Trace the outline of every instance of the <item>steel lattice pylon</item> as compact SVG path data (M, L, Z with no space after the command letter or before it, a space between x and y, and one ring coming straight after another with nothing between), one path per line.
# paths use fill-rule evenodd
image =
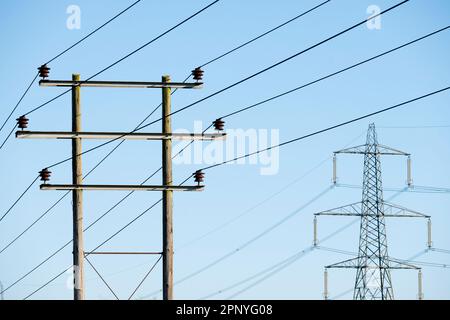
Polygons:
M375 126L371 123L367 134L366 145L364 157L364 173L363 178L362 205L358 259L358 266L356 277L354 295L354 299L358 300L373 299L393 299L394 295L389 267L388 252L384 212L382 184L380 156L378 148L378 144Z
M374 124L370 124L367 133L366 144L334 152L334 166L333 181L336 185L336 154L359 154L364 155L364 161L362 195L362 201L356 203L316 213L314 221L314 245L317 245L317 216L325 215L336 216L360 216L360 231L358 255L354 258L330 265L325 267L325 298L328 297L328 278L327 268L355 268L357 273L354 287L353 300L388 300L395 299L390 270L395 269L415 269L420 270L420 268L389 257L385 221L385 217L417 217L430 219L430 216L393 204L384 201L383 196L381 165L381 155L399 155L408 157L408 187L413 183L410 176L410 154L379 144Z

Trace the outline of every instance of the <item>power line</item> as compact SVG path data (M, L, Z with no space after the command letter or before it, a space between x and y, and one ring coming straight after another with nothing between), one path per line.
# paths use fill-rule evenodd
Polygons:
M257 273L250 276L231 285L217 291L201 298L198 300L205 300L217 295L221 294L252 280L269 272L280 267L294 262L301 258L314 249L315 247L311 246L298 252L281 261L274 264L264 269Z
M21 277L8 287L2 291L2 293L8 290L19 283L21 281L40 267L60 252L70 244L73 240L70 240L57 250ZM103 214L84 229L84 232L90 229L112 211L117 207L130 196L135 192L131 191L122 198ZM55 206L59 202L71 191L68 191L64 196L60 198L57 202L34 222L23 232L11 242L0 251L1 253L19 238L27 231ZM161 167L155 171L140 184L146 183L149 180L158 172L163 168ZM148 209L142 213L144 214L158 203L163 200L161 199L155 203ZM180 150L174 157L182 153L189 145ZM62 272L60 275L53 279L48 283L44 284L44 287L53 281L65 272ZM181 183L184 184L187 180L191 178L191 175ZM122 231L122 230L116 234L111 237L105 243ZM124 229L132 223L138 219L134 219L131 223L127 225ZM94 167L86 176L93 171L97 167ZM142 214L137 217L139 218L143 215Z
M450 28L450 26L442 28L423 36L408 42L404 44L360 62L353 65L330 74L303 85L287 91L272 97L233 112L221 117L222 119L228 117L232 116L250 109L268 102L276 99L293 92L299 90L316 83L349 70L383 56L415 43L422 40L444 31ZM158 105L141 123L137 125L135 130L151 116L159 107ZM124 141L123 139L114 149L118 148ZM105 157L104 161L108 157Z
M16 285L20 282L55 256L73 242L70 239L69 241L65 243L65 244L55 251L34 267L9 286L2 291L5 292ZM114 209L128 197L134 192L132 191L115 204L108 210L103 214L84 229L84 232L90 229L91 228L102 219L109 213ZM6 247L1 251L3 252ZM60 275L64 273L63 271Z
M299 14L293 18L288 20L265 32L239 45L212 59L207 62L200 65L201 68L213 63L246 46L281 28L281 27L285 26L294 21L319 8L332 0L327 0L316 6L310 9ZM161 106L161 104L154 108L151 113L144 118L135 128L135 131ZM191 77L190 73L183 82L184 83ZM177 88L171 92L172 96L177 90ZM126 140L122 140L118 145L124 142Z
M263 37L296 20L315 10L319 8L332 0L328 0L306 11L299 14L293 18L280 24L277 26L239 45L212 59L207 62L200 65L200 67L204 67L215 62L244 47ZM135 128L135 130L137 129L154 114L161 105L160 103L155 109L141 121ZM183 83L187 81L191 77L190 73L185 79ZM176 88L171 92L172 96L178 89ZM125 141L126 140L122 140L117 146L116 148ZM205 130L205 131L211 127L211 126Z
M39 178L39 174L31 183L14 202L6 212L1 216L0 221L1 222L10 212L15 206L22 198L27 192L34 184Z
M2 149L13 133L17 127L17 124L14 124L14 126L7 136L6 137L0 146L0 150Z
M265 236L289 220L303 211L307 207L322 197L334 187L332 186L328 187L310 200L295 210L290 213L274 224L272 225L237 247L206 265L187 275L176 281L173 285L178 285L202 273L227 259L244 249ZM162 290L158 290L147 295L144 298L158 293Z
M433 262L416 261L415 259L420 256L429 251L429 249L424 249L426 250L422 250L408 259L394 259L393 262L410 263L431 267L449 268L450 266L446 264ZM358 253L350 251L339 249L331 248L329 247L317 246L317 249L330 252L337 253L345 255L354 256L358 256Z
M48 281L43 285L38 288L24 298L23 300L26 300L33 295L39 291L43 288L50 284L62 275L68 271L73 267L71 266L70 266L60 273ZM4 292L9 289L7 288L2 291Z
M8 115L7 117L0 128L0 132L2 131L4 127L11 117L22 101L36 80L39 74L37 72L33 79L28 86L16 104Z
M172 112L165 117L168 117L177 114L213 97L237 86L274 68L295 58L303 54L352 30L364 24L368 21L388 12L410 1L411 0L405 0L381 12L380 13L362 21L319 42L286 58L259 71L219 90L211 94L177 110ZM161 117L132 131L113 139L107 141L80 153L77 156L86 154L100 148L113 142L119 140L125 136L150 126L165 118ZM51 168L60 165L71 160L72 156L46 167Z
M316 201L334 186L332 186L323 192L298 209L287 216L259 234L234 250L224 255L216 260L192 273L186 276L175 283L175 285L185 281L205 271L223 261L229 257L233 255L257 240L270 232L274 229L288 220L315 201ZM360 220L356 219L345 225L329 235L317 242L321 243L326 241L348 228ZM158 290L146 295L141 298L143 299L157 294L162 290ZM389 201L402 193L398 192L392 196L387 200Z
M227 296L226 300L234 299L233 298L252 288L271 277L278 273L298 260L314 250L314 246L310 246L310 247L302 251L298 254L294 258L282 265L281 265L274 270L269 273L256 281L253 283L242 289L228 297Z
M370 116L376 114L390 110L404 105L436 94L450 89L449 87L427 94L417 98L412 99L390 107L371 113L367 115L350 120L334 126L323 129L314 133L290 140L281 144L267 148L263 150L260 150L256 152L257 153L261 152L266 151L271 148L280 147L289 143L295 142L320 133L342 126L349 123L357 121ZM204 170L232 161L239 160L235 159L233 160L229 160L226 162L215 165L208 167ZM183 281L195 276L197 272L182 279ZM243 156L244 158L256 153L254 153ZM200 269L199 272L203 272ZM10 288L8 288L3 291L5 291ZM216 261L213 265L217 263ZM189 176L188 180L191 177ZM133 222L136 220L132 221Z
M3 252L15 242L20 238L45 216L60 202L72 191L67 191L63 196L58 199L55 203L40 216L34 221L22 232L4 247L0 250L0 254ZM103 214L87 227L84 231L86 231L97 223L117 207L136 191L130 191ZM101 161L96 165L85 175L83 179L87 178L90 174L116 150L120 145L120 143L107 154L107 155L103 157ZM142 181L139 185L143 185L159 172L163 168L161 167L156 170L149 176ZM174 158L181 154L192 142L192 141L183 148L176 154L172 157ZM207 131L212 125L204 130ZM65 245L66 247L70 242Z
M251 75L215 92L205 97L175 111L167 116L171 116L192 107L197 104L211 98L251 79L274 68L295 58L338 37L366 23L370 20L378 17L404 4L411 0L405 0L381 12L380 13L362 21L319 42L286 58L259 71ZM154 121L139 128L138 130L140 130L162 120L163 118Z
M450 188L430 187L412 185L412 186L405 189L406 188L401 188L383 187L384 192L385 191L401 192L410 193L450 193ZM336 183L336 187L340 187L354 189L362 189L362 185L358 185L346 184Z
M244 292L252 288L271 277L278 273L299 259L303 257L314 249L316 249L328 251L345 254L354 256L356 253L330 248L319 246L311 246L304 249L284 260L279 262L264 270L252 276L234 284L224 289L218 291L206 297L207 298L211 297L220 293L222 293L240 285L253 279L274 269L275 270L245 288L240 290L226 299L231 299ZM432 267L449 268L450 266L446 264L438 263L415 261L411 259L405 260L396 259L400 262L409 263L414 263L420 265ZM354 289L352 288L334 297L333 299L336 299L348 293ZM424 251L422 251L415 255L416 256L422 255ZM335 235L336 233L330 235Z
M282 23L277 26L238 46L230 50L201 65L203 67L217 61L234 52L261 38L290 23L319 8L332 0L328 0L300 14L289 20ZM110 153L103 158L91 171L92 172L116 150L121 144L125 142L125 140L121 140L110 152ZM139 128L144 122L154 114L161 105L161 104L154 108L150 114L145 117L135 128L135 130ZM33 222L31 226L27 228L24 232L28 231L32 226L54 207L53 206L48 210L34 222ZM3 249L0 252L1 253L8 247L13 243L10 243ZM190 74L189 76L182 82L186 82L190 78ZM171 94L174 94L178 89L174 89ZM61 197L56 203L57 205L62 199ZM18 237L12 241L18 240ZM12 132L15 130L16 126L15 126ZM19 235L19 237L23 235L23 233ZM211 127L211 126L205 130L205 131ZM64 197L68 194L66 194L62 197ZM182 151L187 148L185 147Z
M330 2L332 0L327 0L312 8L306 11L299 14L293 18L290 19L263 33L241 44L234 48L216 57L201 65L199 66L202 68L228 55L240 49L257 40L262 38L267 35L281 28L313 11L317 9Z
M220 118L225 118L239 113L250 109L273 100L313 84L351 69L363 64L400 49L431 36L448 29L450 26L446 27L438 30L421 37L402 45L395 48L387 51L358 63L316 80L288 91L275 96L252 105L238 110L232 113L226 115ZM236 48L231 50L226 53L221 55L207 63L207 64L217 60L253 41L277 29L275 28L251 40ZM141 129L139 126L143 123L158 109L160 105L159 105L139 124L137 126L133 132ZM92 151L96 149L120 138L119 138L108 141L100 145L88 150L83 153L86 153ZM312 10L316 9L321 6L319 5L297 16L300 17ZM62 163L71 159L70 158L58 163L47 168L49 168ZM118 148L124 141L123 139L114 149ZM286 21L285 23L278 26L278 27L282 26L286 24ZM185 81L190 77L188 76ZM105 157L104 161L108 157Z
M130 222L116 232L111 236L104 241L93 250L90 252L94 252L97 250L116 236L148 212L158 204L162 201L162 197L161 199L154 203L146 209L136 217ZM27 273L5 289L2 291L5 292L17 284L26 277L33 272L47 261L49 260L72 242L71 239L66 245L62 247L56 252L51 255L37 266ZM72 267L72 265L63 271L59 273L41 286L25 297L24 299L27 299L44 288L50 284ZM86 254L87 257L90 254Z
M284 22L277 26L263 33L228 51L212 59L207 62L202 64L200 67L206 66L223 58L228 55L244 47L265 36L294 21L319 8L332 0L328 0L300 14L289 20ZM160 106L158 106L142 121L137 125L136 129L146 121ZM48 101L49 103L57 99L61 96L66 94L68 92L64 92L59 95ZM6 139L4 143L7 141L12 134L14 130L14 128ZM183 82L187 81L191 77L189 75ZM172 95L173 93L178 90L176 89L172 91ZM118 143L121 144L122 142Z
M450 250L445 249L433 248L428 249L431 251L439 252L441 253L450 254Z
M2 253L18 240L36 224L54 208L71 192L69 191L68 191L61 197L51 206L42 214L36 219L26 228L12 240L0 250L0 254Z
M332 158L332 156L328 156L322 160L316 165L307 171L303 174L284 186L274 193L269 196L238 215L232 218L224 223L201 235L188 242L180 247L178 247L177 251L193 244L221 230L240 219L249 213L253 211L274 198L294 185L301 181L306 177L319 168ZM367 132L364 131L345 145L342 148L346 148L358 139Z
M400 107L423 99L446 91L450 89L450 86L409 100L380 110L370 113L358 117L317 131L286 141L282 143L241 156L212 165L203 168L200 170L206 170L210 169L232 162L242 159L264 152L290 144L325 132L359 121L363 119L395 109Z
M274 96L251 105L237 110L231 113L225 115L221 117L223 119L240 113L254 108L261 105L297 91L305 88L322 81L340 74L372 61L389 54L413 44L420 41L444 31L450 28L450 25L445 27L437 30L420 37L396 47L364 60L345 68L344 68L320 78L289 90Z
M290 23L319 8L332 0L328 0L306 11L299 14L293 18L280 24L279 25L240 45L230 50L201 65L201 67L208 65L217 61L238 50L259 39ZM67 192L53 205L42 215L36 220L17 237L13 241L3 248L0 252L1 253L19 238L33 226L41 219L63 199L69 192ZM125 142L125 140L122 140L87 174L85 178L110 156L113 152L119 148L121 144ZM160 104L154 108L135 128L136 130L140 126L149 118L154 114L161 105ZM186 149L193 142L190 142L187 146L180 151L176 156ZM188 75L183 82L185 82L189 79L191 75ZM171 94L174 94L178 89L174 89ZM210 126L203 132L205 132L212 126Z
M92 31L88 34L67 48L49 60L44 64L48 64L54 61L73 48L97 32L116 19L133 7L142 0L137 0L129 6L104 23L100 26ZM18 107L24 98L27 94L29 90L36 80L39 74L40 73L36 73L36 75L31 82L18 101L9 114L0 128L0 133L3 128L9 120L12 115ZM7 138L5 141L6 142Z
M162 197L158 201L154 202L151 206L146 209L133 219L122 227L112 235L105 240L93 249L90 253L94 252L103 246L115 237L126 229L131 225L142 217L162 201ZM44 288L55 280L65 272L71 268L71 266L64 271L60 273L31 293L24 299L27 299L36 293ZM4 292L9 289L15 285L29 274L33 271L31 271L11 285L2 291ZM179 184L180 186L187 182L191 178L191 174L189 177L185 179L182 183ZM83 231L85 231L94 224L92 224ZM94 223L98 222L98 218L95 222ZM71 240L67 245L72 242ZM90 256L87 253L86 256ZM33 270L37 269L37 266ZM61 248L59 251L63 250ZM50 256L47 260L51 258ZM51 255L54 256L55 254ZM42 265L43 263L39 264Z
M85 80L80 82L80 84L90 80L113 67L119 63L133 55L159 39L193 18L199 14L220 1L221 0L216 0L182 21L177 24L156 37L146 43L140 47L134 50L118 60L91 76ZM26 116L40 109L46 105L56 100L70 92L71 92L72 88L65 91L42 104L25 113ZM14 128L0 147L0 150L12 134L15 128ZM81 154L84 154L98 148L97 147L93 147L95 148L87 150ZM108 144L119 139L115 139L108 141L107 145ZM131 132L137 131L136 129ZM58 164L66 162L64 161ZM68 162L71 158L67 160ZM50 166L54 167L55 165ZM106 144L102 144L102 146Z
M311 49L319 45L336 37L341 34L346 32L360 25L362 23L360 23L343 31L319 43L292 56L270 67L265 69L266 70L267 70L294 57ZM409 43L382 54L383 55L415 42L442 31L450 27L447 27L425 36L415 40ZM269 101L281 96L280 94L279 96L271 98L271 99L245 108L228 115L224 116L225 117L241 112L255 106ZM116 140L118 139L114 139L109 141L108 141L96 147L90 149L82 153L83 154L94 150L99 147ZM296 17L299 17L311 11L320 7L320 5L313 8L298 16ZM391 10L402 3L399 4L386 10L381 13L380 14L380 15ZM62 163L71 159L72 158L70 158L66 160L54 165L47 167L49 168L54 167L54 166ZM363 62L361 63L363 63L367 62L376 58L377 57L382 56L380 55ZM249 43L253 40L253 41L257 38L255 38L244 44L239 47L241 47ZM263 34L264 35L275 30L277 28L275 28ZM215 59L216 60L226 55L227 54L223 54ZM155 108L155 109L150 115L154 112L156 111L156 110L159 106ZM139 130L139 124L138 127L133 131ZM230 50L229 53L230 53L237 48ZM142 49L145 45L140 48L136 49L138 50ZM149 124L151 124L156 122L160 120L157 120ZM181 111L183 108L182 109L175 111L177 112ZM279 27L286 24L286 23L283 24L277 27ZM148 42L146 45L150 44L152 42ZM343 70L339 71L338 73L343 72ZM142 124L146 120L145 118L145 120L140 123ZM352 68L356 66L356 65L353 66L349 68ZM204 10L208 7L205 7L205 8L201 10ZM119 143L118 147L123 141ZM298 88L297 88L293 90L298 90ZM216 94L221 91L219 91L214 94ZM288 93L286 93L281 94L284 95ZM349 69L344 69L344 70L348 70ZM403 1L406 2L410 0L408 0L407 1ZM137 52L136 50L133 52ZM157 39L156 37L154 40ZM211 63L212 61L208 62ZM249 79L250 77L246 78ZM211 5L215 3L210 4ZM324 4L327 2L323 3ZM263 35L259 36L260 37ZM223 88L222 91L223 93ZM203 100L198 100L201 101Z
M396 259L397 261L407 263L412 263L425 266L436 267L446 268L450 267L449 265L438 263L421 262L415 261L415 259L429 252L431 249L427 248L427 249L420 251L409 258L405 260ZM342 250L338 249L323 247L318 247L318 249L339 253L356 256L359 255L356 253ZM355 288L350 288L339 294L338 294L331 298L331 300L336 300L340 298L353 291L354 289Z
M233 295L227 298L227 299L231 299L239 294L244 292L250 289L281 271L291 264L298 260L298 258L300 258L304 256L304 254L309 253L312 247L313 249L317 247L311 246L306 248L305 248L299 252L300 256L295 258L294 259L289 261L285 264L281 264L278 268L268 275L261 279L255 282L244 289ZM357 219L356 219L331 233L326 236L318 241L318 243L322 243L332 238L347 229L359 220Z
M283 145L297 141L306 137L326 131L331 130L330 128L334 128L356 121L355 119L359 120L368 116L386 111L424 98L444 91L450 89L448 86L447 88L439 90L405 102L398 104L394 106L377 111L368 115L357 118L329 128L318 131L315 133L311 134L285 142L276 146L273 146L269 148L279 147ZM194 273L187 276L179 281L178 283L187 280L192 277L201 272L218 263L234 253L229 253L223 257L207 266L199 270ZM251 240L243 246L246 246L256 240ZM137 219L133 219L131 223L127 224L126 227L132 223ZM267 151L267 149L263 150L255 152L258 153L263 151ZM265 231L269 231L274 228L272 227ZM258 234L258 238L262 236L264 233L259 235ZM217 166L217 165L207 167L210 168ZM243 156L243 157L250 156L251 154ZM190 176L184 181L186 181L192 176ZM356 220L349 224L349 225L353 224ZM236 158L232 161L237 160ZM109 241L110 239L105 240ZM220 165L225 163L221 163Z
M256 107L279 98L317 83L342 73L374 60L410 45L420 41L444 31L450 28L450 25L445 27L437 30L426 35L413 40L404 44L362 61L320 78L282 93L264 100L243 108L237 110L231 113L225 115L221 117L223 119L240 113ZM139 130L143 128L138 127L143 124L148 118L148 117L142 121L134 130ZM99 145L98 147L108 144L113 141L120 139L120 137L110 141L108 141L103 144ZM85 152L94 151L92 150L88 150ZM217 61L216 57L213 61ZM218 57L225 56L224 54ZM230 53L234 51L231 49ZM13 133L11 131L10 135Z
M291 264L293 263L310 251L315 248L319 249L324 247L319 246L313 247L307 247L298 252L292 256L289 257L256 274L238 282L224 289L222 289L205 297L205 298L209 298L220 293L227 291L236 287L270 271L274 269L274 271L241 290L226 299L230 299L250 289L281 271ZM360 220L356 219L340 228L321 239L318 243L322 243L328 240L347 229L354 224ZM341 295L344 295L349 292L345 292ZM394 196L390 198L391 200Z
M126 59L140 51L149 45L153 43L172 31L176 29L209 8L221 0L216 0L201 9L185 19L170 28L144 44L114 62L86 79L87 80L80 81L80 84L78 86L90 80L108 70ZM73 89L71 88L58 95L51 99L25 113L24 115L28 115L38 110L69 92Z
M5 246L0 250L0 254L3 252L14 243L18 240L35 225L43 218L64 199L67 195L71 193L71 191L67 191L53 204L42 214L36 219L23 231ZM120 146L120 143L110 151L82 178L85 179L91 174ZM25 191L7 212L5 215L16 205L26 192L27 192L37 179L31 185ZM113 206L113 208L106 212L106 214L111 211L135 191L132 191L127 195L120 201ZM157 170L142 182L143 184L153 177L157 172ZM92 225L88 226L89 229ZM104 217L104 215L101 216Z
M250 239L235 249L224 255L213 262L184 277L177 281L177 284L184 282L189 279L203 272L222 261L242 250L258 240L271 232L286 222L301 212L310 205L322 197L334 187L332 186L328 187L310 200L289 214L279 221Z
M227 291L253 279L270 271L276 269L275 271L265 278L261 279L249 286L244 290L239 292L239 294L246 291L279 272L285 268L289 265L301 258L307 253L314 249L318 247L310 246L303 249L291 256L252 276L236 283L224 289L222 289L214 293L207 296L206 299L220 293ZM325 242L347 229L352 225L359 220L355 220L329 234L319 241L321 243Z
M49 64L60 57L67 52L88 38L97 32L116 19L129 10L137 4L143 0L137 0L129 6L101 25L79 40L58 54L45 63L45 64Z

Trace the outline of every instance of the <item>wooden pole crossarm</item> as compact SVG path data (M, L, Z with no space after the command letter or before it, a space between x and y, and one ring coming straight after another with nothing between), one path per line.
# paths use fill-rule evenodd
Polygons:
M54 80L40 80L39 83L40 86L49 87L92 87L125 88L165 88L188 89L198 89L202 88L203 84L202 82L187 83L177 82L147 82L125 81L88 81Z
M85 255L160 255L163 253L161 252L100 252L94 251L92 252L84 252Z
M95 190L102 191L100 190L117 191L204 191L204 185L186 186L164 185L98 185L68 184L41 184L40 187L41 190Z
M16 131L16 138L21 139L100 139L104 139L108 140L112 139L131 140L165 140L169 139L176 140L201 140L205 141L216 140L222 140L226 138L226 133L151 133L134 132L132 133L126 132L75 132L53 131Z

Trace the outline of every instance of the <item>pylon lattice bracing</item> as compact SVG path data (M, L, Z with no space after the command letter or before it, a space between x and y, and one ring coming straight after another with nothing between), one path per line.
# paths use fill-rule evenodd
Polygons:
M430 220L430 216L393 204L384 201L383 196L381 161L381 155L389 155L406 156L408 160L408 186L410 186L410 154L378 143L377 135L374 124L370 124L367 134L366 144L334 152L333 162L333 180L336 185L336 154L359 154L364 155L363 184L362 191L362 201L316 213L314 221L314 245L317 245L317 216L327 215L332 216L360 216L360 227L358 257L333 264L325 267L324 281L325 287L325 298L328 298L328 277L327 268L356 268L356 277L354 286L353 299L358 300L394 300L394 293L390 269L421 269L413 265L389 257L385 217L415 218L426 218Z

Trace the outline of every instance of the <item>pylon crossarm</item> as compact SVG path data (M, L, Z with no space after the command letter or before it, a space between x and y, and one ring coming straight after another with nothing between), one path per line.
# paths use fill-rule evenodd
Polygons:
M366 148L366 144L362 144L364 145L360 145L348 148L343 149L336 151L332 152L335 154L345 154L343 153L350 154L364 154L365 148Z
M412 218L410 217L419 218L430 218L430 216L398 205L393 204L383 201L384 209L383 217L399 217ZM358 202L347 205L327 210L313 214L316 216L326 215L331 216L362 216L361 203L362 202ZM377 216L374 214L367 214L366 212L366 216Z
M378 144L378 146L379 154L384 155L395 155L406 156L410 156L411 154L397 149L391 148L391 147L380 144Z
M325 266L326 269L339 268L343 269L344 268L351 268L355 269L365 268L369 268L372 266L368 266L360 265L359 262L359 257L355 257L357 258L353 258L336 263L331 265ZM397 259L389 258L388 259L384 258L383 258L385 262L388 262L388 267L384 267L384 268L391 269L412 269L417 270L421 269L421 268L414 265L410 264L405 261ZM379 268L381 267L376 267Z
M378 144L375 146L378 148L372 148L377 151L372 154L385 155L393 155L406 156L410 156L410 154L397 149L392 148L384 145ZM353 147L347 148L340 150L334 152L334 154L371 154L371 153L367 151L367 144L362 144L364 145L360 145Z
M384 210L384 216L387 217L398 217L419 218L426 218L428 219L432 217L430 216L401 206L384 201L383 200Z
M326 269L337 268L358 268L359 266L358 257L354 258L353 258L336 263L326 266L325 267Z
M335 216L361 216L361 202L357 202L351 204L331 209L320 212L313 214L316 216L324 215Z
M420 270L421 268L416 266L409 263L405 260L398 259L392 258L388 258L388 259L390 266L389 268L392 269L409 269Z

